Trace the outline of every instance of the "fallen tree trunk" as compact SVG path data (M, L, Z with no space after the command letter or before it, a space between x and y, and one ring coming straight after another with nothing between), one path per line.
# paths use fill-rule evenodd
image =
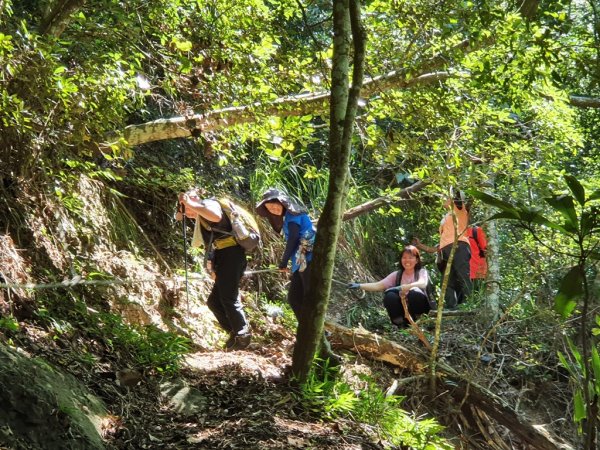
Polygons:
M481 422L481 418L487 416L506 428L522 442L528 444L531 448L543 450L572 450L571 446L542 428L531 424L525 420L497 395L463 377L451 367L439 362L437 376L441 382L436 383L436 392L432 396L439 401L451 394L454 404L461 405L460 411L463 421L468 423L472 428L479 429L489 445L492 434L497 441L502 433L490 431L491 423ZM331 342L334 347L349 350L367 358L385 362L420 375L425 375L427 363L424 356L418 355L406 347L383 338L362 328L356 329L347 328L328 320L324 327L332 334ZM502 448L502 444L496 444L492 448Z
M334 322L326 321L324 326L327 331L331 332L333 337L332 344L338 347L354 351L360 355L368 358L386 362L401 368L407 369L417 373L424 373L426 365L423 359L416 356L408 349L397 343L385 339L362 328L347 328Z
M466 398L460 412L474 408L485 413L488 417L492 418L499 424L505 427L517 436L522 441L539 450L563 450L572 449L572 447L553 436L547 431L526 421L499 397L482 387L456 376L450 376L445 379L444 391L450 387L448 391L456 401L462 402ZM489 427L489 423L483 424Z

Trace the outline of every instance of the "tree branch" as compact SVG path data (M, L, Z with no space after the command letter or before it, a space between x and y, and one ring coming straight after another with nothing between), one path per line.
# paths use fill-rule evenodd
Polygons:
M124 129L123 136L130 146L134 146L161 140L199 136L203 133L219 130L230 126L256 122L263 116L275 115L281 117L301 116L311 114L327 112L330 99L330 92L317 92L283 97L267 104L259 102L243 106L226 108L205 113L156 120L142 124L130 125ZM457 76L463 76L462 72L437 71L449 63L446 55L437 55L425 61L417 68L392 71L386 74L368 79L362 84L361 97L367 98L384 91L392 89L406 89L438 83ZM583 108L600 108L600 98L577 96L570 96L570 105ZM468 40L463 40L450 51L462 51L466 54L480 48L482 44L474 45ZM119 134L113 133L106 138L109 142L118 140Z
M68 24L71 15L76 11L82 7L86 0L58 0L55 4L51 6L47 14L44 16L40 25L40 34L56 37L60 36Z
M364 214L380 207L380 206L396 204L400 202L411 198L411 195L421 190L430 183L419 180L409 187L402 189L396 197L380 197L349 209L343 214L342 220L345 221L353 219L358 216Z
M569 101L571 105L582 108L600 108L600 98L587 97L579 96L570 96Z

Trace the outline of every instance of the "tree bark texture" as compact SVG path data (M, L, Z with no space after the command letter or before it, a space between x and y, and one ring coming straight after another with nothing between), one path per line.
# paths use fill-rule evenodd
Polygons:
M487 310L490 322L495 322L500 316L500 279L499 248L499 238L497 229L497 225L495 221L490 221L485 224L484 229L488 238L486 257L488 268L486 279L485 292L485 306Z
M332 333L332 344L336 347L350 350L362 356L373 360L382 361L418 374L425 374L426 365L422 358L413 354L411 351L399 344L381 337L362 328L348 328L328 320L325 324L325 329Z
M365 35L360 19L360 0L334 0L334 43L330 113L329 156L330 174L327 197L318 224L312 264L311 279L309 291L302 306L293 356L292 371L299 383L305 381L312 364L313 356L318 348L329 298L342 215L344 209L351 143L360 90L363 83L363 70L365 47ZM348 90L348 75L351 58L351 32L354 51L352 85Z

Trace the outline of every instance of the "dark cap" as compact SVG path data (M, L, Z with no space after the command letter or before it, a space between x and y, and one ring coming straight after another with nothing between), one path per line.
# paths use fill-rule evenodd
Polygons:
M260 202L257 203L256 208L257 214L263 217L269 217L270 214L264 205L269 202L278 201L286 210L295 215L307 213L307 208L299 203L299 202L292 199L284 191L274 188L270 188L263 193L263 194Z

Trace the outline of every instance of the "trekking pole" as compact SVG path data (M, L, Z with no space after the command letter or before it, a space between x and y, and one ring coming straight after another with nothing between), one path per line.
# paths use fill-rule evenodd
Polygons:
M187 256L187 243L186 228L186 224L185 205L182 203L180 203L180 210L182 214L182 230L183 236L184 258L185 282L186 297L187 309L188 314L190 313L189 298L189 284L188 279Z

